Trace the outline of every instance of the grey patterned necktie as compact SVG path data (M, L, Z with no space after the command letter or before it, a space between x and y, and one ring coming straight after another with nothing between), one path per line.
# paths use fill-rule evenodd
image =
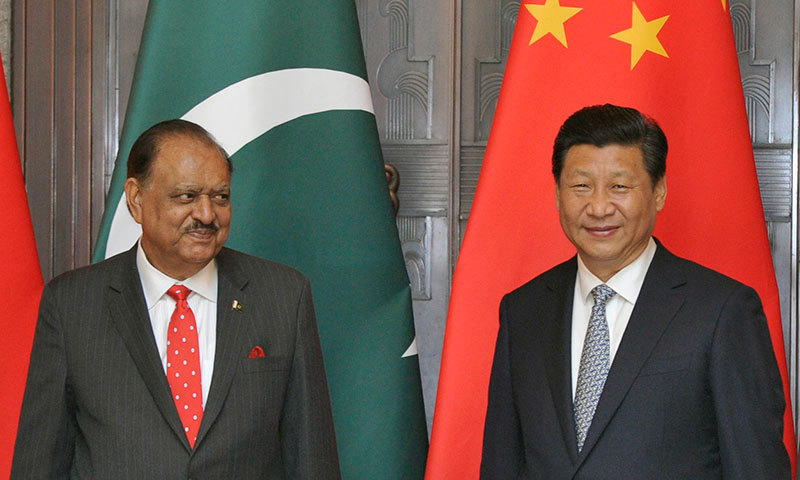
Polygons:
M574 405L574 412L578 452L581 451L599 399L603 389L610 367L610 340L608 323L606 319L606 302L617 293L605 284L601 284L592 289L591 293L594 298L594 304L583 345L581 356Z

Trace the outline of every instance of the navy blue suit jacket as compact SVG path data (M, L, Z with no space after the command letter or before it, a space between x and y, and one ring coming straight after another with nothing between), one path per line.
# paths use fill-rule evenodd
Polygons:
M500 307L500 325L491 377L481 469L481 479L649 479L790 479L790 462L782 441L784 402L782 385L760 300L755 290L695 263L674 256L659 244L608 376L582 451L577 452L571 386L571 317L577 262L574 258L550 270L505 296Z

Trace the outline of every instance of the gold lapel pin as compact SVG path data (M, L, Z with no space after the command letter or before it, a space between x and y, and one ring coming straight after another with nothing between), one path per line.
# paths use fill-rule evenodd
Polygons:
M243 305L236 300L233 300L232 305L232 310L242 311L243 309Z

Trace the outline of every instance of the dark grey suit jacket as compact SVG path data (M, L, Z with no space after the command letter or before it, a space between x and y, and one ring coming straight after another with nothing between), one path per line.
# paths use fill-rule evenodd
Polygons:
M760 300L752 289L701 266L674 256L659 244L612 365L583 449L577 453L571 386L571 316L577 265L575 258L553 268L504 297L501 305L500 326L490 384L481 469L481 479L651 479L750 479L777 480L790 478L790 462L782 441L784 402L781 382Z
M95 265L63 274L44 287L16 444L11 475L12 479L176 479L180 478L241 479L332 479L340 477L329 397L308 279L289 267L224 248L218 255L218 297L216 350L213 377L195 450L189 448L157 351L136 265L136 248ZM265 358L247 358L254 346L262 346ZM242 305L242 310L231 309L234 299Z

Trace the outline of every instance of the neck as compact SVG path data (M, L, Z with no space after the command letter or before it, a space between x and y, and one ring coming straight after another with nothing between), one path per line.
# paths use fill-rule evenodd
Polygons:
M162 262L157 258L149 254L146 244L143 241L142 245L142 249L148 262L156 269L165 275L177 281L183 281L201 271L207 264L188 264L172 265L167 262Z
M631 252L620 259L616 259L605 261L600 261L588 260L580 252L578 253L583 263L590 272L603 282L605 283L620 271L638 259L645 251L650 241L648 237L648 240Z

